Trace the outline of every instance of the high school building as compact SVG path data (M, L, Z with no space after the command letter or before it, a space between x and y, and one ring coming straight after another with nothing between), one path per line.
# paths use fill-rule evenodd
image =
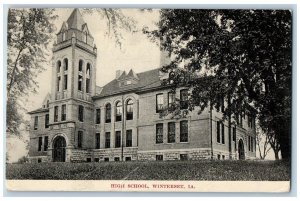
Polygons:
M186 101L188 89L183 88L177 89L176 94L169 93L169 89L160 83L166 76L156 69L136 74L132 69L128 72L122 71L117 71L115 79L102 87L96 86L96 69L97 49L94 43L94 39L82 17L78 9L75 9L66 22L64 22L57 36L57 42L53 45L52 87L51 92L45 98L41 108L30 112L31 118L29 158L31 162L88 162L144 160L176 160L223 159L248 159L255 158L255 119L250 115L241 116L237 126L232 127L232 135L228 136L228 126L227 121L222 121L222 107L218 110L205 109L199 116L198 111L191 112L184 118L160 115L161 110L174 102L176 98L180 99L182 110L187 107Z

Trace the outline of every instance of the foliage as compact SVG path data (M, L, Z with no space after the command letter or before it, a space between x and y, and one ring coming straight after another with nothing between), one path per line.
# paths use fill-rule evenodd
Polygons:
M260 127L257 127L256 130L256 141L259 153L260 160L261 158L263 161L269 152L271 148L269 141L268 135L264 132L262 131Z
M56 17L53 13L53 9L45 9L29 8L27 9L9 9L8 13L7 42L8 47L7 54L8 55L7 64L7 129L9 134L19 135L18 127L23 120L21 109L23 109L19 99L26 97L31 92L36 92L38 84L35 80L38 74L44 70L45 66L49 65L47 58L49 55L49 45L51 44L53 37L53 33L55 29L53 21Z
M159 29L154 31L144 30L152 40L159 40L163 50L168 51L173 58L170 64L163 67L161 71L169 73L168 83L172 83L174 88L182 86L191 88L189 100L189 110L193 110L196 106L200 106L200 112L207 107L218 107L220 97L224 97L228 105L225 110L225 117L237 121L239 116L248 111L257 115L261 127L268 134L272 133L279 142L283 158L290 159L291 96L291 12L287 10L192 10L171 9L173 10L161 10L161 19L159 23Z
M156 161L152 162L117 162L83 163L59 163L19 164L8 164L6 170L6 179L30 179L81 180L121 180L125 178L128 180L189 180L228 181L246 180L251 181L286 181L290 180L289 163L282 161L228 161L206 160L200 161L166 161L160 162Z

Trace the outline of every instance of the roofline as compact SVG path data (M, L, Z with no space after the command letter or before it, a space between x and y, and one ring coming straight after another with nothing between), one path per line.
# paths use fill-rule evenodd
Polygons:
M34 110L26 113L29 114L37 114L38 113L49 112L49 109L47 108L39 108L41 109Z

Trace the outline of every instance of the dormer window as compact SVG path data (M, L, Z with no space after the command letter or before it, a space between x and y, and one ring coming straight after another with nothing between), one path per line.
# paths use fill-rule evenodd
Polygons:
M65 41L66 39L66 32L65 30L62 34L62 41Z
M86 31L84 31L83 34L83 42L87 43L87 35L88 35Z
M127 80L126 83L126 85L128 85L132 84L132 81L131 80Z

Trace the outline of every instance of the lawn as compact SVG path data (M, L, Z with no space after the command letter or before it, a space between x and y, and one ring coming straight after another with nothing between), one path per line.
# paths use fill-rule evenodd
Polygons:
M224 180L229 181L245 180L252 181L285 181L290 180L290 163L282 161L228 161L206 160L200 161L164 161L142 162L112 162L90 163L49 163L27 164L8 164L6 167L6 179L22 179L65 180L197 180L220 181Z

